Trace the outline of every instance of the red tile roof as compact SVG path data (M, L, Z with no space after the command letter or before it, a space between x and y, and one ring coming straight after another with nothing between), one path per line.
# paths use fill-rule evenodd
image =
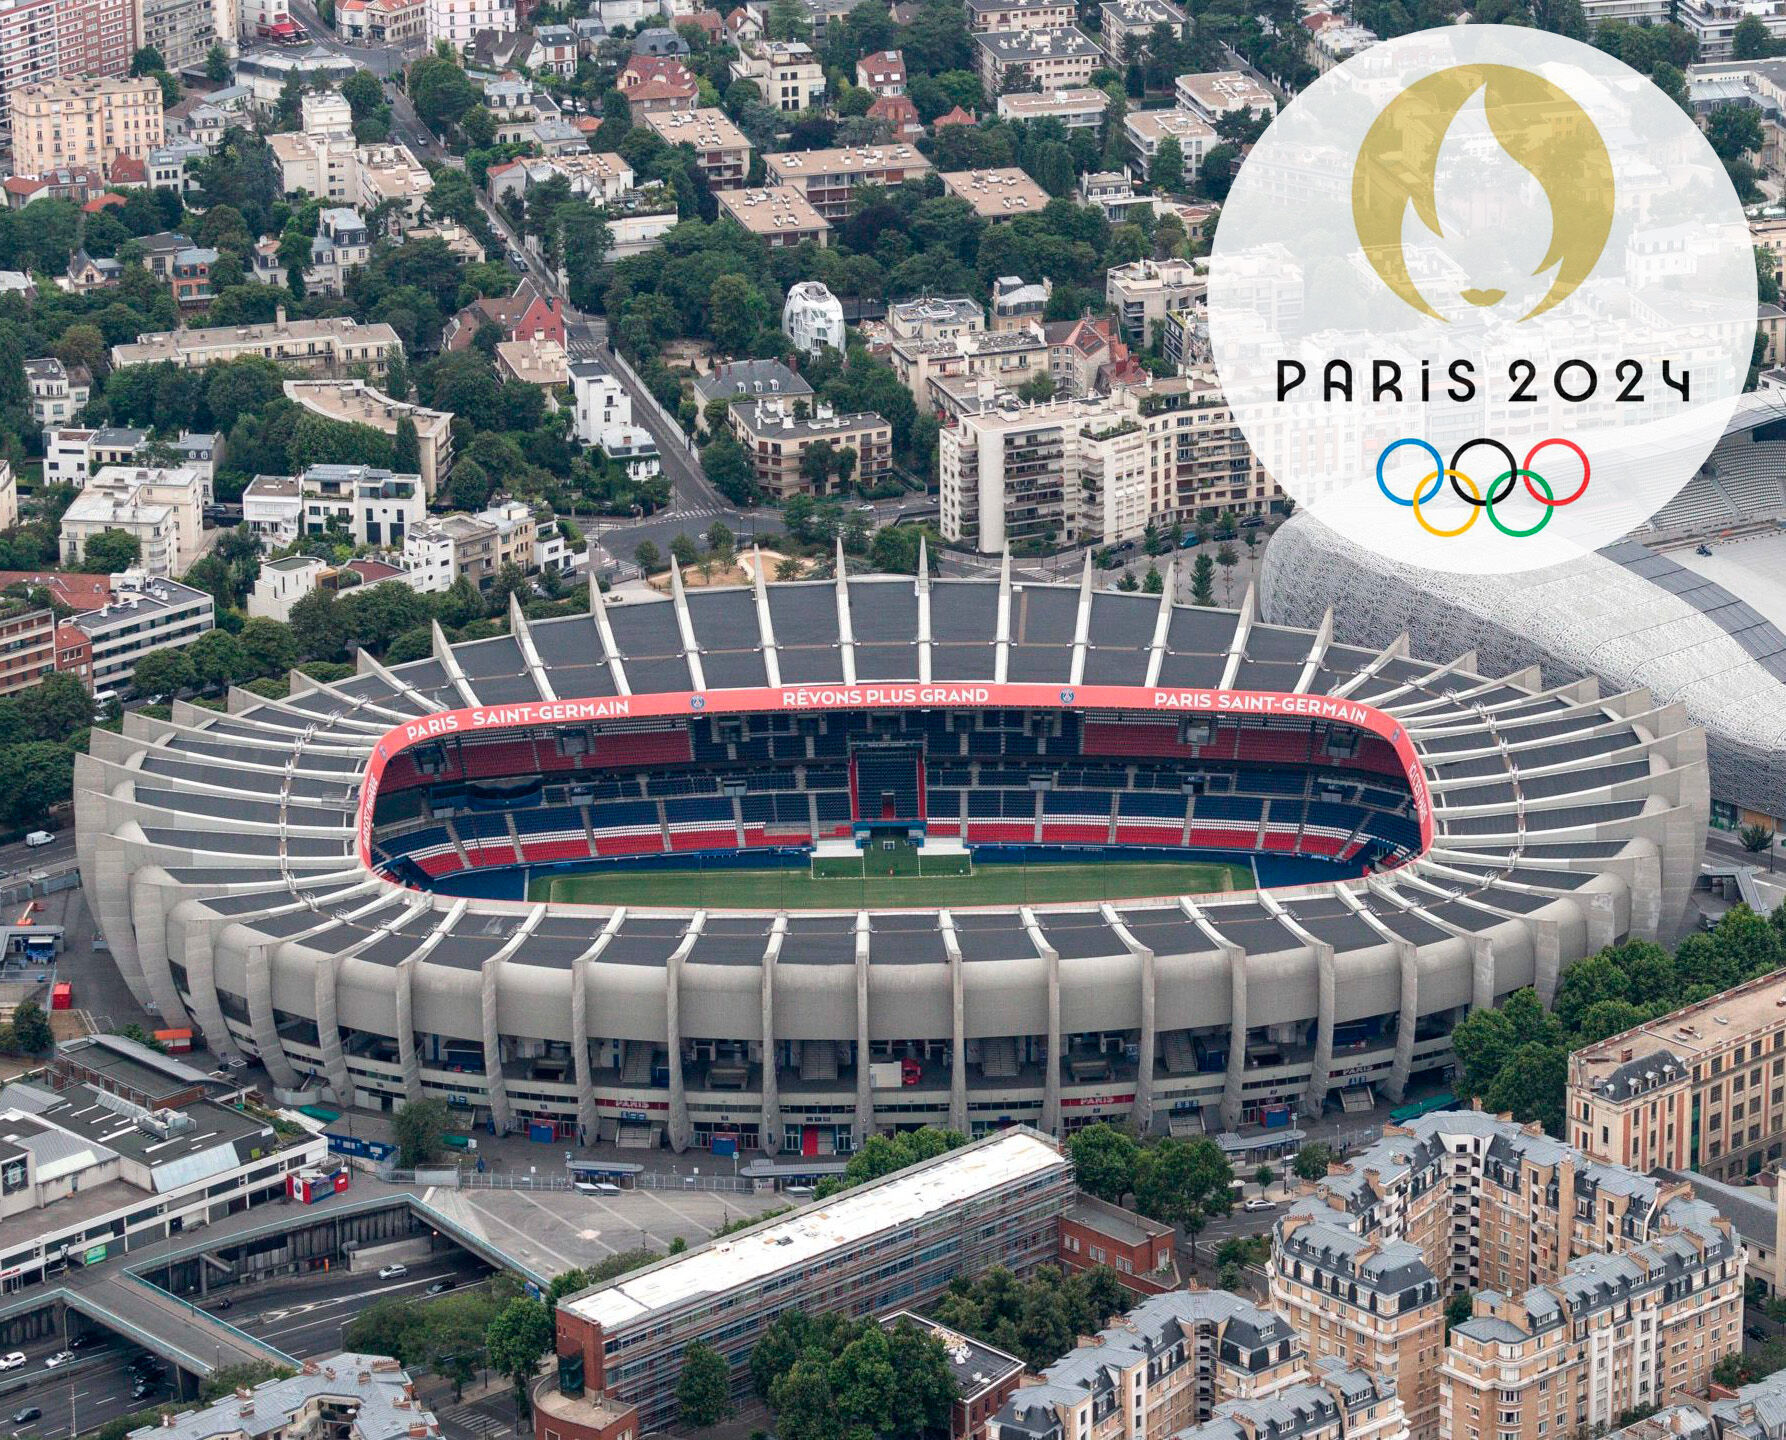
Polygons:
M937 117L932 123L933 130L938 130L950 125L972 125L977 123L975 116L970 112L957 105L948 112Z
M128 203L125 197L117 194L108 192L91 198L81 208L87 213L96 213L107 208L124 206Z
M97 610L110 602L109 576L103 575L56 571L0 571L0 590L18 584L48 589L57 600L77 611Z

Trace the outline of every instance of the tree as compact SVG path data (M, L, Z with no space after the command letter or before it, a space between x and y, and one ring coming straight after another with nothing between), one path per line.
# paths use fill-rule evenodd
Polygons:
M1198 171L1199 186L1205 197L1219 202L1226 199L1233 182L1233 169L1240 157L1239 147L1231 143L1223 143L1212 147L1206 153Z
M1770 857L1770 869L1774 838L1774 832L1771 827L1760 824L1750 824L1742 827L1738 833L1738 838L1745 851L1752 854L1768 853Z
M1473 1293L1467 1290L1459 1290L1452 1295L1446 1304L1444 1314L1447 1335L1457 1325L1471 1318L1473 1314Z
M284 677L300 658L289 627L269 618L257 617L247 620L237 638L251 677Z
M835 452L829 441L820 439L807 446L801 457L800 470L802 478L812 485L815 491L822 493L835 464Z
M252 678L244 652L236 637L225 630L215 628L201 635L186 651L193 669L195 683L201 690L220 691L232 684Z
M1738 22L1732 34L1733 57L1738 60L1748 60L1765 58L1774 53L1773 37L1764 22L1758 16L1748 15Z
M1045 370L1039 370L1017 388L1017 396L1028 403L1044 403L1052 399L1054 394L1054 384L1052 376Z
M728 1418L732 1414L729 1368L723 1356L705 1342L695 1341L685 1349L676 1393L679 1417L683 1424L698 1429L709 1428Z
M1568 1052L1563 1046L1535 1041L1518 1046L1483 1097L1485 1106L1497 1113L1510 1113L1514 1119L1523 1122L1538 1121L1550 1135L1562 1135Z
M650 541L643 541L635 548L634 559L640 570L648 574L662 568L663 562L661 553L656 545Z
M31 1056L49 1051L54 1042L50 1024L40 1006L34 1000L24 1000L15 1010L10 1025L15 1051Z
M137 662L133 674L133 687L137 695L144 697L171 697L192 686L195 678L192 664L183 650L169 648L153 651Z
M1076 1131L1067 1144L1078 1186L1098 1198L1118 1205L1133 1188L1141 1149L1129 1134L1104 1122L1099 1122Z
M398 1108L393 1117L392 1130L399 1147L399 1162L402 1167L410 1169L428 1165L441 1155L450 1117L444 1101L430 1098L419 1101L409 1101Z
M1316 1181L1325 1177L1336 1158L1331 1148L1323 1142L1314 1142L1301 1147L1292 1165L1293 1173L1301 1180Z
M1154 189L1166 193L1176 193L1184 187L1184 156L1181 143L1174 136L1168 136L1159 142L1149 167L1148 178Z
M1157 595L1163 592L1164 586L1164 579L1157 565L1150 565L1143 579L1141 588L1145 593Z
M530 1297L516 1297L491 1320L485 1334L486 1353L491 1367L510 1378L513 1383L518 1413L525 1413L528 1401L527 1388L553 1341L553 1317L543 1303Z
M1214 602L1213 588L1214 560L1206 553L1199 553L1193 563L1191 592L1193 603L1199 606L1212 606Z
M735 436L727 429L715 434L701 452L701 465L708 479L727 499L739 504L751 504L756 498L754 475L749 456Z
M134 535L121 529L109 528L88 537L85 543L79 568L86 573L113 574L130 569L140 559L141 549L140 540Z
M738 354L747 350L769 319L768 303L752 282L738 274L722 274L713 281L709 294L709 328L716 345L726 354Z
M133 53L130 64L130 76L135 77L149 76L166 71L165 59L159 49L153 46L145 46L138 49Z
M1187 1141L1165 1138L1143 1152L1136 1170L1134 1189L1138 1210L1165 1222L1180 1225L1194 1234L1209 1217L1226 1214L1231 1209L1233 1170L1217 1145L1207 1138L1199 1137Z
M418 432L413 420L407 413L398 417L393 444L393 469L396 473L407 475L419 474L421 469L421 458Z
M26 738L47 742L63 742L92 723L93 702L85 687L73 673L57 672L46 676L36 684L10 697L12 709Z
M1277 1177L1274 1168L1268 1164L1262 1164L1254 1171L1254 1180L1262 1191L1268 1189Z
M915 1130L872 1136L852 1156L841 1179L829 1178L818 1187L818 1197L823 1198L947 1152L966 1143L966 1137L955 1131L926 1126Z

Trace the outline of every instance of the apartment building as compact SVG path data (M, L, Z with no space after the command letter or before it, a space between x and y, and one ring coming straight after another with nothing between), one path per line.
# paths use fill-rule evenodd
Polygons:
M394 438L400 421L406 418L415 426L419 452L419 471L425 499L431 502L451 467L453 457L452 414L396 400L361 380L290 380L283 383L284 395L308 411L339 422L366 425Z
M796 349L804 354L813 354L827 347L841 352L845 346L845 325L841 302L820 281L801 281L789 288L782 313L781 328Z
M763 240L771 248L792 248L809 241L821 247L828 246L831 226L800 190L789 187L778 186L765 189L740 189L722 190L715 195L720 212Z
M617 154L585 151L581 153L534 159L518 159L490 167L487 178L487 186L493 199L501 200L512 194L523 196L534 187L556 178L564 178L573 196L587 198L592 205L607 206L622 200L635 187L635 176L630 166Z
M722 109L710 108L689 111L665 110L646 114L640 119L669 145L689 145L695 150L697 167L706 178L711 189L717 192L740 188L745 184L750 170L753 146Z
M56 670L56 617L52 610L9 599L0 599L0 697L31 687Z
M1154 325L1163 323L1168 315L1187 310L1207 295L1208 283L1206 272L1194 262L1177 259L1159 261L1144 259L1106 270L1106 301L1115 312L1130 343L1145 349L1150 343Z
M1530 1422L1520 1440L1583 1429L1662 1398L1662 1381L1673 1387L1676 1361L1702 1387L1712 1362L1739 1344L1743 1250L1730 1225L1686 1185L1599 1163L1538 1131L1477 1111L1450 1111L1386 1127L1382 1138L1319 1181L1277 1222L1269 1268L1272 1302L1306 1338L1312 1356L1332 1355L1396 1377L1414 1440L1463 1440L1469 1402L1445 1399L1453 1370L1464 1381L1502 1344L1525 1346L1511 1331L1515 1323L1531 1325L1534 1398L1505 1429ZM1652 1345L1666 1330L1668 1365L1618 1362L1627 1399L1607 1400L1608 1376L1600 1376L1590 1420L1563 1425L1553 1412L1538 1432L1539 1410L1553 1411L1552 1391L1572 1387L1584 1350L1631 1338L1614 1330L1587 1341L1603 1299L1615 1317L1651 1290L1663 1308L1638 1324ZM1495 1316L1481 1331L1502 1337L1460 1360L1457 1328L1446 1354L1442 1307L1455 1290L1472 1290ZM1495 1419L1479 1404L1472 1440L1494 1440ZM1682 1315L1702 1341L1673 1352Z
M403 539L404 569L410 574L413 587L423 593L443 593L462 575L481 588L487 588L496 575L497 535L493 527L468 515L458 514L424 520L409 527Z
M383 323L361 325L349 316L291 321L280 304L274 323L154 332L139 335L135 341L111 347L112 368L167 362L191 369L255 354L312 375L342 377L355 365L363 365L375 379L384 376L390 357L402 355L401 343L394 329Z
M1661 1167L1731 1179L1750 1177L1780 1160L1786 1137L1786 979L1777 974L1759 978L1575 1052L1570 1056L1566 1099L1570 1142L1597 1160L1646 1170Z
M312 465L298 478L302 507L299 528L303 534L320 534L335 528L351 536L356 545L397 548L402 545L407 532L426 517L424 492L419 476L396 474L384 469L362 465Z
M1677 1394L1705 1394L1717 1362L1742 1350L1744 1250L1710 1205L1690 1202L1705 1214L1624 1253L1585 1256L1570 1263L1563 1275L1516 1298L1492 1291L1475 1296L1473 1317L1453 1328L1440 1375L1441 1431L1450 1440L1528 1440L1609 1429L1621 1415L1650 1408Z
M513 32L518 28L516 0L425 0L424 32L430 47L444 41L462 54L479 31Z
M1063 1270L1071 1272L1105 1266L1113 1270L1124 1287L1145 1296L1179 1288L1175 1228L1081 1192L1071 1210L1061 1218L1058 1262Z
M693 110L699 107L699 81L681 60L675 57L657 57L634 55L621 72L617 84L627 98L629 110L636 123L646 115L671 110Z
M268 1380L201 1408L174 1415L131 1432L132 1440L241 1440L275 1434L287 1437L341 1436L346 1440L413 1440L440 1434L440 1425L416 1397L413 1382L395 1359L371 1354L340 1353L304 1361L298 1374Z
M398 44L427 34L427 0L342 0L337 9L338 24L343 40L362 45Z
M1024 0L967 0L970 33L1027 29L1050 30L1072 26L1077 18L1076 6L1069 0L1042 0L1038 3L1028 3Z
M1028 407L1006 401L966 416L939 437L940 523L945 538L991 555L1021 541L1107 545L1142 535L1149 523L1164 526L1190 518L1206 506L1257 512L1268 508L1274 489L1240 434L1212 373L1117 385L1108 397L1067 397Z
M873 1317L903 1305L921 1309L953 1280L1000 1265L1022 1276L1053 1257L1057 1221L1073 1200L1071 1167L1052 1140L1027 1127L1015 1126L841 1194L821 1206L778 1217L563 1299L555 1312L561 1381L571 1369L577 1394L635 1407L640 1430L655 1431L673 1418L682 1355L695 1340L716 1346L743 1380L752 1348L776 1315L791 1307Z
M0 458L0 532L11 530L19 524L19 514L17 478L8 459Z
M200 474L188 468L106 466L92 477L64 513L59 531L61 564L74 568L83 562L89 540L107 530L120 530L136 538L139 546L138 566L153 577L184 575L201 554L203 506L209 498L209 487Z
M1312 1381L1287 1387L1264 1399L1231 1401L1219 1407L1209 1422L1181 1431L1173 1440L1296 1440L1408 1440L1407 1420L1394 1390L1382 1378L1329 1359L1315 1362Z
M765 165L771 183L800 191L824 219L833 223L848 218L853 190L862 185L893 186L931 174L933 167L928 159L909 145L893 145L877 147L844 148L765 155Z
M1102 90L1092 87L1070 87L1038 93L1018 92L999 96L996 107L999 118L1020 121L1055 119L1067 130L1096 129L1102 126L1109 107L1109 97Z
M354 204L369 213L387 204L396 206L387 225L400 230L421 219L424 204L433 187L433 178L411 151L402 143L358 146L355 153L358 189Z
M934 340L894 340L887 355L897 375L910 391L921 412L938 409L930 384L937 379L989 380L1013 392L1038 375L1050 375L1050 349L1039 326L1000 331L974 331Z
M96 167L108 171L120 156L146 162L151 152L165 144L162 92L154 77L130 78L99 75L66 75L59 78L18 86L10 95L13 166L18 174L35 175L65 167Z
M519 501L506 500L479 512L475 518L495 531L494 565L498 571L511 563L528 574L535 570L535 544L539 526L532 507Z
M209 592L136 570L112 576L112 598L106 606L74 615L70 622L84 633L92 647L93 692L102 699L129 690L137 661L158 649L188 646L214 626L214 601Z
M1046 276L1036 283L1027 282L1020 276L1000 276L994 280L991 296L991 328L995 331L1009 331L1044 324L1047 304L1052 294L1052 281Z
M706 375L695 377L689 382L697 404L696 432L705 437L709 432L707 409L712 402L720 400L733 407L764 399L782 398L791 403L805 399L808 405L814 389L802 376L778 360L723 361Z
M1101 37L1113 65L1127 65L1144 55L1156 26L1166 26L1177 38L1182 39L1186 26L1186 12L1169 0L1106 0L1100 5Z
M371 262L371 238L365 222L356 210L344 206L324 209L319 215L317 233L312 239L310 264L305 272L306 291L334 296L343 295L348 278Z
M661 455L655 437L645 427L629 423L618 423L604 427L598 438L598 445L608 460L621 467L629 478L635 482L652 479L662 473Z
M1283 1317L1226 1291L1180 1290L1148 1297L1042 1372L1038 1382L1019 1388L990 1421L991 1440L1136 1440L1150 1436L1168 1436L1211 1419L1223 1403L1266 1397L1309 1379L1297 1333Z
M1178 108L1188 111L1212 126L1225 116L1250 113L1267 118L1275 117L1278 107L1277 98L1267 85L1246 72L1231 70L1180 75L1175 79L1174 92Z
M629 394L604 364L594 360L577 360L570 363L570 379L574 398L575 432L580 443L587 446L596 444L602 431L611 425L632 424L632 402Z
M40 428L63 426L77 416L91 400L92 377L84 367L76 366L71 369L53 356L26 360L24 364L33 421Z
M1375 32L1364 26L1346 23L1329 13L1326 17L1333 22L1309 31L1306 47L1310 63L1323 75L1353 56L1376 44L1379 38ZM1687 6L1683 4L1680 8L1684 24ZM1733 30L1736 21L1732 20L1729 27Z
M1033 27L975 33L976 67L985 95L996 98L1004 91L1006 76L1014 72L1026 78L1029 87L1043 92L1088 86L1093 74L1108 64L1103 48L1071 24L1053 30Z
M94 472L103 466L124 464L134 457L148 441L150 432L124 427L104 427L96 429L66 428L49 430L44 437L44 477L47 484L67 484L77 489L83 487Z
M0 139L11 144L13 93L22 87L78 76L125 77L134 50L142 43L140 18L136 0L0 0ZM14 159L13 175L32 173Z
M1698 42L1697 57L1702 62L1728 61L1733 58L1735 28L1746 18L1753 17L1763 24L1774 39L1786 38L1786 12L1770 0L1680 0L1675 9L1675 20Z
M358 186L357 154L352 135L316 135L300 132L270 134L268 145L279 167L281 189L287 194L304 193L331 202L345 204L356 198Z
M1124 117L1123 127L1131 156L1131 167L1142 176L1151 175L1152 164L1161 144L1169 137L1177 141L1181 151L1187 180L1196 173L1208 151L1221 142L1212 125L1188 110L1167 110L1136 111Z
M916 342L951 339L984 332L987 328L984 311L979 302L969 297L926 296L907 301L895 302L889 306L885 322L886 333L891 340Z
M991 221L1014 219L1023 214L1039 214L1051 197L1022 168L1009 167L994 169L941 173L945 194L963 200L971 206L979 218Z
M236 43L236 35L221 36L218 29L219 7L210 0L142 0L142 43L158 50L171 74L177 74L186 67L203 65L211 46L226 39L231 47Z
M802 468L807 451L820 442L826 442L834 454L847 448L854 451L857 459L850 483L873 483L891 471L891 424L874 411L838 416L821 404L805 417L796 414L793 402L778 398L730 407L732 429L750 457L755 481L775 501L796 494L819 495L845 492L848 488L834 471L822 483L807 479Z
M246 610L250 618L267 618L283 623L290 623L292 609L317 588L323 574L329 568L324 560L315 555L293 555L262 561L254 587L247 599Z
M821 108L824 101L826 82L822 66L812 47L800 41L758 40L730 65L733 79L750 79L760 87L764 104L783 114Z

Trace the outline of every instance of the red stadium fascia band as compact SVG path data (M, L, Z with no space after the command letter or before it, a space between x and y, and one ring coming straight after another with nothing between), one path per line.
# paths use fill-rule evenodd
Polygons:
M613 720L701 716L714 714L813 713L845 709L921 708L1107 711L1168 716L1205 715L1214 718L1302 718L1350 725L1381 738L1393 748L1404 769L1418 819L1422 851L1431 847L1433 824L1426 778L1410 739L1394 716L1359 702L1314 694L1214 689L1162 689L1136 686L903 682L766 687L551 700L440 711L391 728L376 743L361 785L356 821L358 860L370 869L372 817L385 769L395 756L416 745L443 738Z

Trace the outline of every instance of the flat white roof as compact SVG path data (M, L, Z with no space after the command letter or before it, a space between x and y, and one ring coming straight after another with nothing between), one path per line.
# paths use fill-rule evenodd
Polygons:
M790 1217L702 1247L562 1303L561 1308L610 1332L632 1321L698 1297L735 1289L808 1262L824 1253L918 1221L986 1191L1028 1177L1064 1163L1063 1155L1033 1131L1015 1128L821 1203L810 1204Z

